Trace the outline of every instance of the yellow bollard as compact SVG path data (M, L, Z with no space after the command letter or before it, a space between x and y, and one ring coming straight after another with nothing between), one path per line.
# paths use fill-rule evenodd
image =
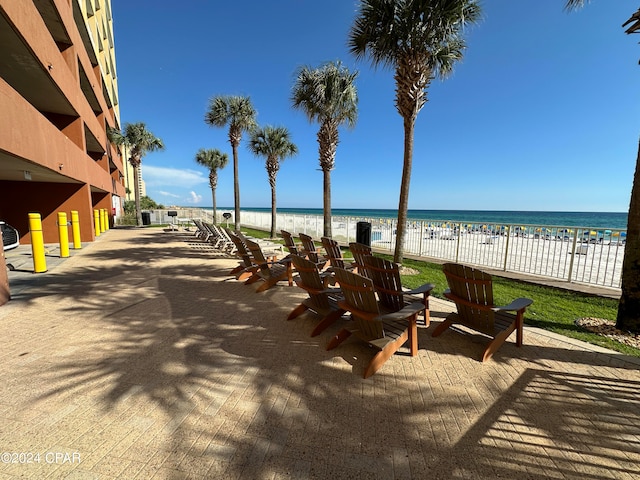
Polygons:
M105 212L105 229L107 232L110 228L109 219L109 210L105 208L104 210Z
M101 232L106 232L105 221L105 211L104 209L100 209L100 224Z
M43 234L42 227L41 216L37 213L29 213L29 226L31 237L32 249L34 268L34 273L42 273L47 271L45 255Z
M58 227L60 247L60 258L69 258L69 242L68 233L67 216L65 212L58 212Z
M80 231L79 216L78 211L72 210L71 213L72 232L73 238L73 243L74 249L81 249L81 236Z
M101 232L100 225L100 219L99 210L95 209L94 210L94 227L95 235L96 237L100 236Z

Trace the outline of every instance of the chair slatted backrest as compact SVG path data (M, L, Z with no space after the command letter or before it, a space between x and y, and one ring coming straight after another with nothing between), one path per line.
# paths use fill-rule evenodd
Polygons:
M354 262L359 273L362 273L366 275L366 273L363 273L364 266L364 262L363 258L368 255L372 255L372 250L370 246L355 242L349 243L349 249L354 258Z
M491 309L494 305L491 275L480 270L464 265L447 263L442 266L447 280L451 296L446 295L455 302L461 322L462 323L482 332L486 332L492 335L494 334L494 313Z
M226 232L228 236L235 246L236 250L235 254L242 260L242 264L247 268L252 266L253 264L250 253L241 239L231 231L227 230Z
M295 282L308 293L310 298L317 308L322 310L330 308L329 297L325 289L316 264L298 255L292 255L291 259L299 278Z
M406 305L402 293L402 287L399 266L395 263L388 260L370 255L365 255L361 258L364 263L365 273L373 282L378 295L379 300L385 309L394 312L401 310Z
M309 260L317 264L321 261L319 253L317 252L315 244L311 236L307 235L303 233L299 233L299 237L308 256Z
M290 254L295 255L300 255L301 253L298 248L292 235L289 231L281 230L281 234L284 241L285 249L286 247Z
M328 237L322 237L321 242L326 255L329 259L331 267L346 268L345 262L338 242Z
M245 242L248 249L250 253L253 258L254 263L260 267L261 272L265 278L269 278L271 275L271 271L269 267L267 259L265 257L259 244L247 239Z
M358 328L360 337L371 340L385 337L384 330L382 321L372 319L380 314L379 306L376 297L374 285L372 280L363 276L348 271L340 268L335 268L335 275L344 296L346 302L351 308L349 309Z

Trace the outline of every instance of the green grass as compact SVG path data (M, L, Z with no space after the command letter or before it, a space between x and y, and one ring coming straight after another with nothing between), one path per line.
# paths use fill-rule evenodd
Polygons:
M525 323L568 337L594 344L632 356L640 357L640 350L602 336L590 332L574 323L578 319L584 317L596 317L615 321L617 313L618 301L613 299L601 297L508 279L494 276L494 299L497 305L506 305L516 298L522 297L531 298L535 302L526 310ZM448 286L441 265L417 260L405 259L402 264L418 271L418 275L402 275L403 285L409 288L414 288L425 283L435 283L433 295L439 298L444 298L443 293ZM246 229L250 235L262 238L269 237L268 232ZM349 257L348 250L344 250L345 257ZM391 259L387 254L381 256Z
M610 298L601 297L508 279L494 276L494 301L499 305L506 305L516 298L523 297L533 299L533 303L525 312L525 323L537 327L636 357L640 357L640 350L591 332L574 324L577 319L584 317L595 317L615 321L617 313L618 301ZM433 295L439 298L444 298L443 293L447 286L441 265L420 261L405 259L402 264L419 271L419 275L403 275L403 284L410 289L425 283L432 283L436 285Z

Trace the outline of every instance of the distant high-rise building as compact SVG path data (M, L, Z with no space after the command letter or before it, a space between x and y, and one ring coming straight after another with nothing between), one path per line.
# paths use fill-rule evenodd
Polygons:
M120 128L117 76L110 0L0 0L0 113L2 120L0 131L0 218L19 229L22 243L29 242L28 212L41 213L45 242L57 242L57 212L79 211L82 241L90 241L94 239L93 210L106 208L111 216L120 213L125 193L124 156L107 140L107 127Z

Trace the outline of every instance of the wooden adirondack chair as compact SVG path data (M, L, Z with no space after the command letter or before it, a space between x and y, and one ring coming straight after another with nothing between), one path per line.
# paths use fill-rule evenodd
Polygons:
M256 271L245 283L245 285L254 283L263 279L263 284L258 287L256 292L262 292L272 287L278 282L282 280L287 280L290 287L293 285L292 263L290 257L279 261L268 261L265 257L259 244L250 240L245 240L246 245L253 258L253 262L259 267Z
M399 268L398 264L385 259L368 255L361 257L364 264L362 274L372 279L378 294L379 301L390 311L397 311L404 307L405 304L417 301L421 301L425 308L423 312L424 318L424 325L430 326L429 303L429 296L435 285L430 283L424 284L414 289L406 289L402 286Z
M326 288L317 265L307 259L297 255L291 255L291 260L295 269L298 274L294 279L297 285L310 295L288 315L287 320L291 320L303 314L306 310L310 310L323 317L311 333L312 337L319 334L343 315L346 311L337 305L339 301L344 299L339 288Z
M335 274L345 299L338 302L338 306L350 312L353 319L349 326L339 331L330 341L327 346L327 350L331 350L341 343L353 333L379 351L373 358L365 370L364 378L371 376L403 345L408 341L411 356L415 356L418 350L416 316L425 308L423 304L419 302L412 303L395 312L388 312L384 305L377 300L373 280L340 268L335 268Z
M523 342L523 319L526 308L534 302L526 298L518 298L506 306L494 306L491 275L471 267L453 263L445 263L443 269L450 289L443 294L451 300L456 303L457 313L452 313L448 315L444 322L435 329L432 336L436 337L454 324L461 324L471 329L493 338L483 352L482 362L487 361L514 331L516 331L516 345L521 346Z
M328 237L322 237L321 241L326 257L329 261L331 267L335 267L348 269L352 268L342 256L342 252L338 243L338 242Z
M328 262L328 259L322 256L317 250L314 242L311 236L307 235L303 233L299 233L299 237L303 245L306 254L309 260L313 262L318 265L320 269L324 268Z
M229 275L234 275L237 280L246 280L254 275L260 267L255 263L254 263L251 255L242 239L236 235L230 229L225 229L227 234L236 247L235 255L239 258L240 262L238 266L232 269L229 273Z
M355 242L351 242L349 245L349 249L354 258L353 264L355 272L361 273L364 265L363 257L367 255L372 255L372 250L370 246L363 244Z
M296 244L292 234L289 232L281 229L281 234L284 241L284 247L288 250L290 254L300 256L306 256L306 252L304 250L301 246Z

